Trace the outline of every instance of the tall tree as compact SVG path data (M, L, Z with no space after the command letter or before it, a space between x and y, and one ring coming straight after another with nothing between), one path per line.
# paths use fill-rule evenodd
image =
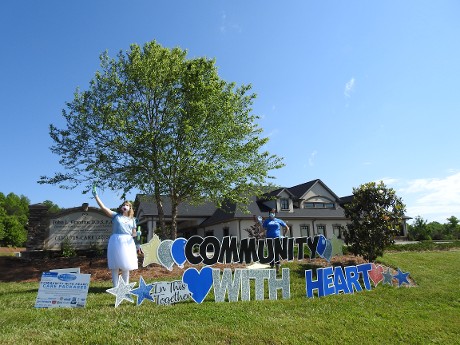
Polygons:
M29 199L23 195L19 196L13 193L9 193L6 197L3 193L0 193L0 245L22 246L27 239L27 230L26 228L28 220L28 207L30 203Z
M405 206L400 198L396 196L396 192L391 188L387 188L382 181L379 183L372 182L361 185L359 188L353 188L353 195L352 202L345 205L345 216L351 220L344 232L346 244L350 244L351 252L356 255L361 255L367 260L371 261L375 260L378 256L383 254L384 248L394 242L394 237L399 233L399 229L403 220Z
M408 225L408 234L410 239L417 240L430 240L431 236L430 229L427 224L427 221L425 220L420 216L416 216L412 225Z
M448 239L459 239L460 237L460 224L459 226L460 221L457 217L453 216L452 216L448 218L447 219L448 222L444 225L445 238Z
M66 171L57 173L51 177L41 176L39 183L56 184L64 188L74 188L82 183L85 193L96 179L101 188L123 191L123 196L133 188L147 195L153 195L158 206L160 228L166 230L161 195L168 195L172 204L172 230L165 237L175 238L178 205L182 202L198 203L208 199L220 205L225 199L243 205L249 203L249 196L261 193L261 187L269 177L268 172L283 166L281 158L262 150L268 139L260 137L262 130L256 124L257 116L253 114L251 107L256 94L249 93L250 85L237 86L220 79L214 60L203 58L186 59L186 51L179 48L167 49L152 41L141 47L135 44L126 52L121 51L115 59L109 57L106 52L101 55L101 69L91 81L88 91L76 91L73 101L68 103L63 113L67 126L63 130L50 125L50 135L54 142L51 151L61 157L60 162Z

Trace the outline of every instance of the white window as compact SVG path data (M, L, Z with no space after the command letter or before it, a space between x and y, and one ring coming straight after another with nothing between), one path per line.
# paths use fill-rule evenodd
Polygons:
M335 208L335 204L333 203L314 202L305 202L303 203L303 207L304 209L315 208L324 208L331 209Z
M339 225L333 225L333 232L334 236L338 237L336 238L341 238L342 236L342 227Z
M318 235L323 234L325 237L326 235L326 229L325 225L317 225L317 233Z
M280 206L281 210L287 210L291 209L289 207L289 199L283 198L281 199L280 200Z
M310 237L310 230L308 225L300 225L300 233L301 237Z

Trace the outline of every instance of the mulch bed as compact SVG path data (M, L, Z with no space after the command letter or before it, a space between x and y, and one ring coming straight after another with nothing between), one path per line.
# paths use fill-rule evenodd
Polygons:
M80 273L91 274L91 281L111 281L111 273L107 266L107 261L105 257L98 257L90 258L83 256L68 258L61 257L51 258L31 259L24 257L4 256L0 256L0 282L39 282L41 278L42 273L52 269L80 267ZM177 277L182 275L184 269L192 266L185 264L183 269L176 266L170 271L160 265L155 264L151 264L146 267L142 267L143 257L139 257L139 269L131 272L130 276L131 280L136 281L141 275L145 280L154 281L169 277ZM321 267L342 265L341 266L357 265L366 262L360 257L348 255L332 258L330 263L323 259L304 260L305 264L311 267ZM244 264L218 264L213 267L222 269L226 267L233 268L243 268L248 266ZM17 252L17 250L13 250L10 252ZM193 266L199 269L199 266Z

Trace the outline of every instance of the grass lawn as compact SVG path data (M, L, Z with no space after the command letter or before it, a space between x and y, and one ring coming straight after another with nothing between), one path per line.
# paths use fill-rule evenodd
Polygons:
M410 273L410 277L417 283L416 287L392 287L380 284L371 290L348 295L333 295L310 299L305 296L305 262L292 262L282 266L290 268L291 296L289 300L274 300L215 303L211 293L201 305L190 301L171 306L158 306L146 300L140 306L124 301L118 308L114 308L115 297L104 291L111 287L110 282L91 283L86 309L34 309L39 283L0 283L0 344L146 344L150 343L187 344L395 344L399 343L422 344L459 344L460 337L460 250L450 251L400 252L386 254L378 261Z

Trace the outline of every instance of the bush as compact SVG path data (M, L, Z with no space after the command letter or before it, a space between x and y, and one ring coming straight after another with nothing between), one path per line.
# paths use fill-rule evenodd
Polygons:
M69 239L67 238L62 242L61 246L62 256L68 258L77 256L77 253L75 249L71 244Z

